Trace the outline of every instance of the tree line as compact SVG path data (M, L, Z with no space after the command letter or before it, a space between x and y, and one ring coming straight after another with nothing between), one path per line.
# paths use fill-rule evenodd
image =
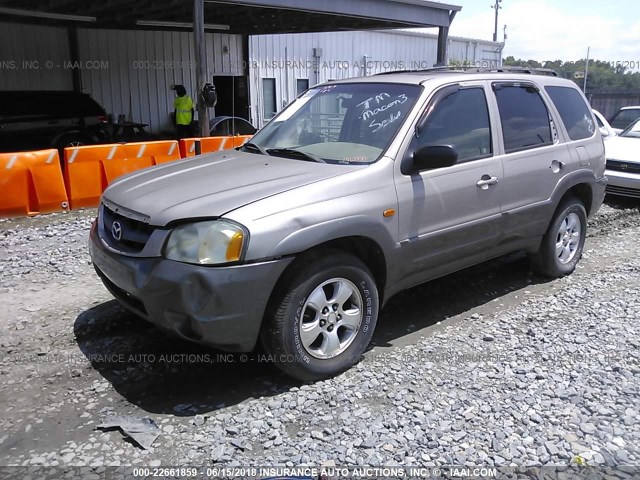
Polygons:
M598 60L590 60L587 81L587 90L627 92L640 90L640 59L636 61L620 61L610 62ZM534 68L548 68L556 71L560 77L572 80L582 88L584 83L584 78L586 59L565 62L561 60L539 62L535 60L528 60L516 59L512 56L507 56L503 61L503 66L516 66Z

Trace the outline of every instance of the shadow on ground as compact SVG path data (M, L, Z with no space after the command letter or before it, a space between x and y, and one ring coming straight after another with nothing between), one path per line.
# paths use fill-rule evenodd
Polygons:
M512 292L546 280L531 273L528 260L524 254L511 254L441 278L400 293L388 302L382 312L373 342L374 346L385 347L398 338L416 331L421 330L485 304Z
M605 197L605 204L615 209L622 210L636 209L640 210L640 198L634 198L607 194Z
M239 354L231 355L182 340L155 327L126 310L114 300L97 306L82 313L75 321L74 329L77 343L97 371L128 401L149 412L187 416L207 412L238 403L249 398L275 395L301 384L279 372L260 351L251 352L245 362ZM401 293L391 299L382 312L372 346L387 346L395 339L424 329L425 336L429 334L429 328L437 323L479 306L512 291L525 287L537 280L530 274L526 258L522 255L511 255L457 273Z
M77 317L74 326L75 337L80 348L96 370L128 401L150 412L171 414L187 416L207 412L238 403L248 398L274 395L299 384L281 373L267 361L259 357L259 351L250 353L251 358L245 360L237 354L229 354L183 340L154 326L125 309L114 299L84 312Z
M245 362L239 354L231 355L184 341L151 325L127 311L115 301L110 301L82 313L76 320L74 327L77 343L94 367L128 401L147 411L188 416L235 404L249 398L276 395L301 384L279 372L260 351L251 352ZM372 346L377 347L389 347L403 337L417 332L427 335L436 331L435 324L479 307L512 292L545 280L531 274L526 257L522 254L515 254L487 262L400 293L390 300L382 311ZM610 207L620 210L621 215L633 214L640 204L640 200L607 196L606 201ZM606 222L593 230L591 234L597 236L601 230L608 228Z

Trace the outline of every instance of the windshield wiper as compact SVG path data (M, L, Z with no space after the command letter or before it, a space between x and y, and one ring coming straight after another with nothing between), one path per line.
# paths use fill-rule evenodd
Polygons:
M316 155L300 150L288 148L273 148L266 151L269 154L274 154L277 156L291 156L295 158L299 158L316 162L321 163L327 163L325 160Z
M251 142L246 142L248 143L243 144L242 148L245 149L256 151L263 155L268 156L269 156L269 153L261 146Z

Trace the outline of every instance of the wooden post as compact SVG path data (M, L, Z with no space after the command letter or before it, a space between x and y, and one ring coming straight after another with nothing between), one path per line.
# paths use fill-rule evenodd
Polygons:
M198 106L199 137L209 137L209 120L207 107L202 102L200 98L200 92L203 86L208 80L205 36L204 27L204 0L194 0L193 28L196 63L196 91L194 96L197 102Z

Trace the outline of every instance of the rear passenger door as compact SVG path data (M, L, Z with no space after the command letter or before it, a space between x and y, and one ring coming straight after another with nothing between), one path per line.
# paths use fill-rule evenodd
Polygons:
M504 174L504 184L502 200L502 209L504 216L504 233L506 242L539 235L546 230L549 219L549 208L552 195L558 182L572 170L572 158L566 143L562 143L558 131L558 121L553 115L537 85L527 82L492 82L493 97L500 119L501 141L498 147L501 151Z

